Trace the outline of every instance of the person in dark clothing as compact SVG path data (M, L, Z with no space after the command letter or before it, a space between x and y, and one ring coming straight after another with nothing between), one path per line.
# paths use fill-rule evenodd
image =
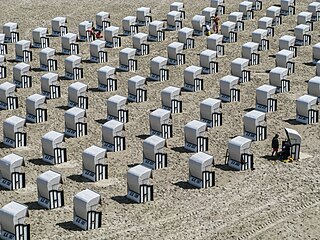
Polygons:
M274 154L275 153L277 157L278 153L279 145L279 141L278 139L279 135L277 134L273 137L272 142L272 147L273 151L272 152L272 157Z
M285 160L289 158L290 156L290 148L291 146L289 141L287 141L283 144L285 145L282 147L282 156L283 160Z

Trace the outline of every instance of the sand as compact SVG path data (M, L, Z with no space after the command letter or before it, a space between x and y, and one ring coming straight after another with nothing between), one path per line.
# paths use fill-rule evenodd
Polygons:
M319 124L305 125L295 123L295 99L307 93L307 81L315 75L315 67L308 64L312 59L312 46L299 47L295 73L288 78L291 82L291 92L276 95L279 103L277 112L267 114L268 140L253 143L251 149L254 155L256 171L235 172L224 166L228 140L232 137L243 134L242 116L250 109L255 107L255 88L268 83L268 70L276 66L274 55L278 50L278 38L284 35L293 35L293 29L296 24L296 16L283 17L283 24L275 29L275 37L270 40L271 47L269 51L261 52L261 64L249 67L252 72L252 81L241 85L241 102L223 104L223 126L208 130L209 154L214 155L216 179L216 186L208 189L193 189L186 182L188 178L188 159L193 153L183 152L183 128L186 123L199 117L199 103L209 97L219 97L219 79L230 73L230 61L240 56L241 45L251 40L251 32L257 28L257 20L265 14L266 7L279 3L279 0L264 1L263 11L255 12L254 20L245 22L245 31L239 33L238 43L226 44L226 55L219 59L219 73L211 75L203 75L205 90L194 93L183 92L181 98L183 102L183 113L173 115L173 138L167 140L168 167L154 172L154 201L144 204L134 204L126 199L126 172L130 167L142 162L142 146L143 136L149 133L149 111L161 107L160 91L167 86L183 87L183 70L189 65L199 65L199 53L206 48L206 37L195 37L195 48L186 50L186 64L181 66L170 66L170 81L147 83L148 102L128 104L129 118L125 132L127 150L115 153L109 153L106 160L109 166L109 179L95 183L88 182L79 176L82 170L81 152L93 145L101 146L101 125L106 115L106 99L116 94L127 96L127 80L134 75L149 76L149 60L156 56L167 56L166 46L177 39L177 32L168 32L163 43L150 43L151 55L138 57L138 69L136 73L117 73L119 86L116 92L97 92L97 69L106 65L118 67L118 49L108 49L108 62L99 64L83 62L84 78L80 81L88 85L89 108L87 112L88 135L77 139L68 137L65 142L69 161L60 165L46 165L41 159L41 136L52 130L64 132L64 113L67 102L67 87L75 81L61 80L62 98L47 101L49 121L37 124L27 124L27 147L15 150L1 145L0 156L15 153L25 157L26 188L14 191L0 190L0 207L14 200L28 205L30 215L25 222L31 225L31 239L201 239L317 239L320 234L318 226L320 209L319 174ZM125 16L134 15L137 8L143 6L151 7L154 20L165 20L171 1L142 1L72 0L67 1L14 0L0 2L0 25L10 21L19 23L20 39L32 39L31 32L37 27L47 27L51 32L51 19L57 16L67 16L69 32L78 33L78 24L85 20L95 20L95 14L101 11L110 11L112 25L121 26L121 21ZM100 229L84 232L72 225L73 211L73 195L87 188L100 192L102 199L103 222ZM54 210L45 210L38 205L36 181L37 176L50 169L61 172L64 180L65 206ZM301 160L290 163L268 160L266 156L271 154L271 138L276 133L280 133L280 141L285 139L284 127L296 129L302 135ZM40 77L46 72L32 71L33 87L26 89L18 89L19 109L0 112L1 121L13 115L25 117L25 98L35 93L40 93ZM195 1L185 0L186 16L183 25L191 28L191 18L209 5L209 1ZM228 14L238 10L240 1L226 0L226 15L221 16L224 22ZM89 57L88 43L82 42L80 46L81 58L86 61ZM59 76L64 76L64 55L57 55ZM319 41L319 23L315 23L312 34L312 45ZM50 38L50 44L57 52L61 51L60 38ZM32 49L34 58L30 65L34 68L39 68L38 49ZM309 1L297 1L297 13L307 10ZM0 82L12 81L12 67L17 63L8 61L8 77ZM14 45L9 43L7 59L14 60ZM132 46L131 37L122 37L123 48ZM142 27L139 31L147 33L147 27ZM0 139L2 139L2 124L0 124Z

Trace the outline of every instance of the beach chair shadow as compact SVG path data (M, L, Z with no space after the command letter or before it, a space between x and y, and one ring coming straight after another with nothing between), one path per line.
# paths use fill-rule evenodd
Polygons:
M73 181L78 182L93 182L91 181L90 180L86 178L81 175L77 174L74 174L67 177L67 178Z
M261 156L261 158L265 159L271 161L269 160L273 160L274 161L279 160L277 156L263 155L265 156Z
M189 151L182 146L180 147L174 147L170 149L172 150L179 153L191 153L191 151Z
M140 165L142 163L133 163L131 164L126 165L130 168Z
M143 140L147 139L147 138L151 136L147 134L140 134L142 135L137 135L136 137Z
M218 165L214 165L214 167L224 171L238 171L228 165L226 164L216 164Z
M288 120L283 120L286 122L292 125L300 125L302 124L297 121L295 120L297 119L286 119Z
M125 196L114 196L110 198L114 201L115 201L120 204L137 204L137 203L129 199Z
M51 165L51 164L44 161L43 160L42 158L36 158L28 160L30 162L34 164L34 165L43 166Z
M100 124L103 124L107 122L107 119L103 118L105 119L97 119L94 121Z
M179 181L173 184L174 185L186 190L189 189L198 189L194 186L193 186L186 181Z
M74 225L72 221L65 221L67 222L57 223L56 225L66 230L71 231L83 231L83 230L75 225Z
M43 210L47 209L39 205L37 201L31 201L33 202L29 202L23 203L28 206L28 210Z

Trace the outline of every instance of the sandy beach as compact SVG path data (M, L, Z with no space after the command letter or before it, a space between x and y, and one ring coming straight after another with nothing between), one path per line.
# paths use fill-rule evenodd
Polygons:
M149 133L149 110L161 108L160 91L168 86L183 87L183 70L190 65L199 66L199 53L206 49L206 36L195 37L195 48L185 50L186 64L179 66L169 66L170 80L162 82L147 82L148 101L141 103L128 103L129 121L125 126L126 151L108 153L106 159L109 169L109 179L98 182L89 182L80 176L82 172L82 152L91 145L101 146L101 128L107 114L106 100L114 95L128 96L127 80L136 74L147 78L150 73L150 60L157 56L167 57L167 45L177 40L177 32L166 32L166 40L160 43L150 43L150 55L138 56L138 70L134 72L117 72L118 90L114 92L101 92L96 90L98 85L97 70L104 66L119 67L119 51L126 47L132 47L132 37L122 37L122 47L118 49L107 49L109 62L96 64L83 61L84 78L79 81L88 85L89 108L87 112L88 135L80 138L65 138L65 145L67 149L68 162L58 165L49 165L42 161L41 136L52 130L64 133L64 114L67 104L67 87L75 81L60 80L61 98L47 101L48 121L36 124L26 123L27 146L15 149L1 145L0 158L13 152L25 158L26 188L8 192L0 187L0 208L13 200L28 205L30 215L26 220L31 229L31 239L223 239L319 239L320 231L318 224L320 219L319 154L319 124L305 125L295 122L297 98L307 93L307 80L315 76L316 67L309 64L312 60L312 46L320 41L320 22L315 22L311 46L298 47L295 73L287 77L291 82L291 92L277 94L278 110L267 114L267 140L252 143L251 150L254 156L255 170L236 172L225 166L225 156L229 139L243 134L243 114L255 107L255 88L269 83L267 71L275 67L275 55L278 51L279 38L284 35L292 35L299 12L306 11L311 0L296 1L296 15L283 17L283 24L275 28L275 36L270 39L270 50L260 52L260 65L250 66L252 81L240 85L241 102L222 103L223 126L208 129L209 145L208 154L214 155L216 186L206 189L195 189L188 185L188 159L193 153L183 151L185 123L200 119L199 103L208 97L217 98L219 94L219 80L230 73L230 62L241 55L241 46L251 40L251 32L257 28L257 20L265 15L265 11L269 6L280 4L279 0L263 1L263 10L255 12L254 20L245 21L245 30L238 33L238 42L225 44L225 55L219 58L219 73L204 76L204 90L197 92L182 92L183 113L173 115L173 137L167 140L168 168L153 171L154 201L143 204L135 204L125 198L127 191L126 174L129 168L142 162L142 142ZM87 20L95 21L96 12L105 11L111 13L111 24L121 28L121 20L128 15L135 16L137 7L151 7L153 20L164 20L173 0L151 1L70 0L66 1L13 0L0 2L0 27L10 21L19 23L20 39L32 40L32 30L38 27L47 27L51 34L51 19L58 16L67 16L69 32L78 33L78 23ZM102 227L96 230L82 231L73 225L73 195L88 188L101 194ZM48 170L54 170L62 173L65 198L65 207L46 211L37 204L37 192L36 177ZM302 137L301 159L290 163L268 160L271 153L271 138L278 132L281 141L286 139L284 127L296 129ZM40 77L47 72L32 70L31 74L33 79L33 87L17 90L19 109L0 111L0 139L3 139L3 121L13 115L26 117L25 99L32 94L40 93ZM182 21L184 27L192 27L191 18L210 5L209 1L197 1L185 0L186 19ZM0 82L12 82L12 67L17 63L12 61L15 57L14 44L8 44L7 65L7 77ZM240 0L225 0L226 14L222 16L222 21L226 21L229 13L238 11ZM79 42L81 60L89 60L89 42ZM58 74L64 77L64 59L68 56L58 54ZM30 63L33 69L39 68L39 49L32 48L34 60ZM61 52L61 41L59 37L50 37L50 46ZM148 27L139 27L140 32L148 33Z

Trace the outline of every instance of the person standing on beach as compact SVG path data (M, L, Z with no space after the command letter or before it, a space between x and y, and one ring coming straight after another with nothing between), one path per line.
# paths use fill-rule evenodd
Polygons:
M214 32L217 33L219 32L220 23L221 19L219 15L218 16L218 12L216 12L214 17L213 19L214 27L213 25L214 29Z
M273 156L275 152L276 155L275 156L279 155L278 154L279 145L279 141L278 139L279 135L277 134L273 137L272 142L272 147L273 151L272 152L272 156Z

